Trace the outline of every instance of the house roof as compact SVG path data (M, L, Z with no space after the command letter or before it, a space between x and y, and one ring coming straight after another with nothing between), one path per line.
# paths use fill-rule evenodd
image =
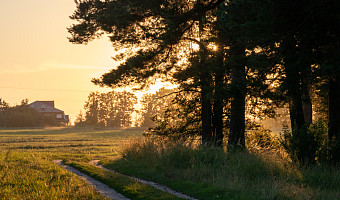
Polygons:
M36 101L30 104L29 105L33 108L35 108L38 112L55 113L59 113L64 111L58 109L54 107L54 101Z

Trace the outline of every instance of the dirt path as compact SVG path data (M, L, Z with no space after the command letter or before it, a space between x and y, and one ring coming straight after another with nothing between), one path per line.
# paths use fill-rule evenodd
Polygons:
M191 200L199 200L194 198L179 192L175 191L168 187L157 183L145 180L130 176L124 175L125 176L129 177L142 183L146 185L149 185L153 187L162 191L164 191L181 198ZM116 173L120 174L120 173L110 169L106 168L99 164L99 160L93 160L89 162L95 165L100 168L106 170ZM121 175L123 175L122 173Z
M117 200L131 200L118 193L113 189L106 185L87 175L74 168L63 164L62 161L63 160L53 160L52 162L57 164L63 167L69 171L75 174L84 180L89 184L96 190L101 194L106 197L110 199Z

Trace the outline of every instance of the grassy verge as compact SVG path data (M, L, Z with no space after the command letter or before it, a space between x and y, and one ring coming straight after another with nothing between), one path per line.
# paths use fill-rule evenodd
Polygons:
M150 186L140 183L135 180L125 176L116 173L101 169L97 167L87 163L75 162L70 162L69 165L98 180L104 183L118 192L129 198L137 200L177 200L182 199L175 196L165 192L156 189Z
M18 199L71 199L107 199L100 195L91 187L75 175L63 169L43 158L39 154L9 151L8 151L0 153L0 199L6 199L11 200Z
M148 141L135 144L125 150L122 158L115 161L104 160L104 166L124 173L164 184L176 190L200 199L214 200L217 199L340 199L340 168L329 166L324 165L320 166L307 166L298 168L287 160L270 152L263 152L259 151L251 153L246 151L228 154L221 149L193 147L182 144L171 144L159 142Z

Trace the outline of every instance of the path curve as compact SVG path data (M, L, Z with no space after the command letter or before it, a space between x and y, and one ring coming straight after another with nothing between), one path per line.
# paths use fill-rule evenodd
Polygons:
M75 174L84 180L102 195L110 199L115 200L130 200L119 193L117 192L113 189L99 181L87 175L72 167L63 164L62 160L53 160L52 162L61 166L67 170Z
M89 162L92 164L93 164L98 167L102 169L106 170L129 177L146 185L149 185L153 187L162 191L164 191L181 198L191 200L199 200L195 198L194 198L179 192L175 191L172 189L166 186L153 182L141 179L136 177L125 175L110 169L106 168L99 164L100 160L93 160Z

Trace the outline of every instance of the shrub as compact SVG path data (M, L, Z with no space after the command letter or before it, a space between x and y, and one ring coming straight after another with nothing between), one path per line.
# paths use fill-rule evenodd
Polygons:
M290 131L284 131L281 136L281 143L286 150L289 154L293 161L301 162L301 164L307 162L315 162L319 160L328 160L329 158L328 154L329 144L327 135L328 131L326 123L321 121L317 121L305 130L298 130L293 133Z
M32 108L27 105L18 105L20 106L11 107L7 109L3 112L2 113L0 117L0 126L7 127L32 127L39 126L38 114L36 110Z
M264 129L259 129L257 130L249 131L246 136L246 140L247 148L250 149L276 149L280 148L280 144L278 138L274 136L270 130Z

